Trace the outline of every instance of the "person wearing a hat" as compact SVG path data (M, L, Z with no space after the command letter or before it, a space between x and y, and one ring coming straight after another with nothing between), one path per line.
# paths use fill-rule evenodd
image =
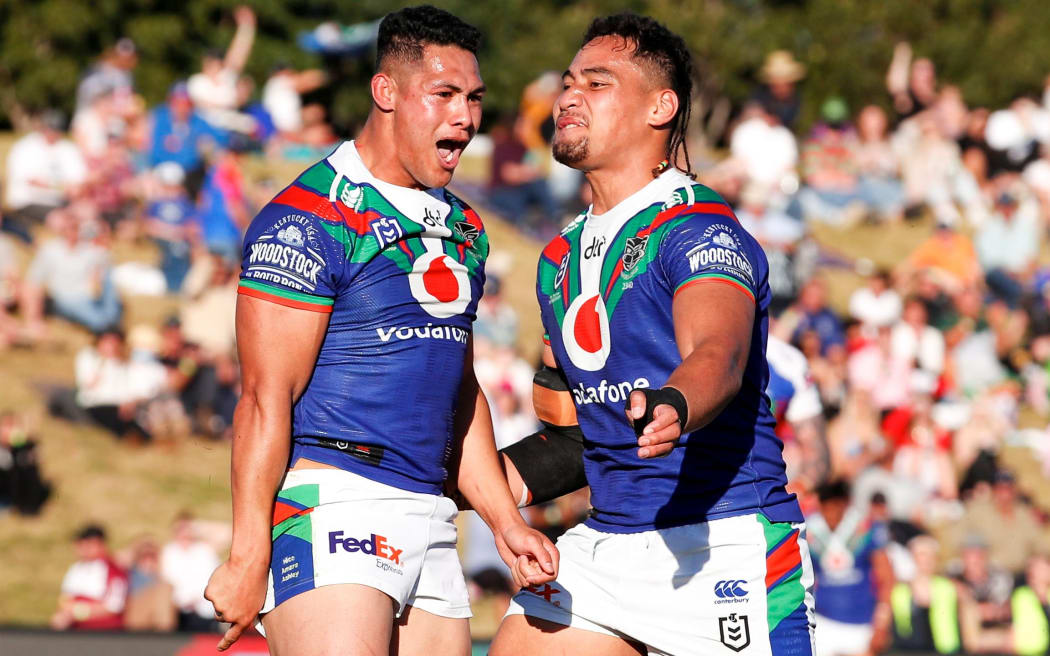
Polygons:
M766 111L777 118L785 127L792 128L800 111L801 99L796 87L797 83L805 77L806 67L794 59L793 55L785 50L777 50L768 54L758 76L762 83L752 95L752 100L761 104Z
M195 109L185 82L180 81L171 86L166 103L157 107L151 114L150 141L148 148L150 166L155 167L167 161L180 165L186 176L186 187L192 198L200 189L204 175L204 155L218 142L218 135L199 114Z

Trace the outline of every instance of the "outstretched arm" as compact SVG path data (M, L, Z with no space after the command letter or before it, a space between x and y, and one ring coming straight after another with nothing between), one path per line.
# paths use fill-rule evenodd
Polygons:
M246 6L238 6L234 11L234 17L236 24L236 31L224 58L224 67L239 74L244 68L252 50L256 29L256 17L252 9Z
M639 456L645 458L665 455L673 449L676 440L683 435L703 427L716 418L740 390L749 355L755 312L755 299L734 285L706 283L686 286L674 297L672 308L675 338L683 362L672 372L664 387L676 390L684 400L688 416L680 418L678 410L673 406L638 390L632 392L627 410L628 419L632 421L644 418L649 397L656 399L651 422L645 426L639 437Z
M274 497L288 464L291 432L291 409L310 379L328 323L329 314L292 308L241 294L237 303L236 323L238 350L242 373L242 394L234 414L231 477L233 505L233 535L229 559L211 577L204 596L214 603L217 616L232 625L217 646L221 650L228 648L255 619L264 602L271 551L271 525Z
M455 421L455 435L458 442L459 462L453 463L458 490L492 530L500 556L511 568L515 584L523 587L553 580L557 574L558 552L552 542L537 531L528 527L517 510L517 504L511 493L495 447L490 411L486 400L475 377L473 366L473 341L468 344Z

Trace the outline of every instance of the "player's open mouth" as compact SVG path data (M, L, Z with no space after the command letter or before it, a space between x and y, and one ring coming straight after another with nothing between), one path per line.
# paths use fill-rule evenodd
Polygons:
M466 141L450 139L441 139L436 144L438 157L443 167L449 170L453 170L458 164L460 156L467 143Z

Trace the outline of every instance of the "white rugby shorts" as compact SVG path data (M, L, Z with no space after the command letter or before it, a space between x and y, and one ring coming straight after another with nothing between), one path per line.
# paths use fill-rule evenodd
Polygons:
M524 614L568 626L629 639L647 645L650 654L813 656L813 575L803 524L771 523L759 515L745 515L678 527L627 534L603 533L580 523L556 541L561 554L559 576L554 582L522 590L514 598L507 614Z
M448 497L405 491L340 469L302 469L288 472L276 497L272 536L273 542L268 590L262 615L291 597L324 585L359 584L378 589L394 599L396 617L409 605L443 617L466 618L471 616L468 594L456 549L457 529L453 522L457 514L456 504Z

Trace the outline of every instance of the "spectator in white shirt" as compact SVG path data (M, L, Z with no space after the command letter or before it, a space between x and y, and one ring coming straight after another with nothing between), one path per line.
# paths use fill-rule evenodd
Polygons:
M903 363L910 363L913 371L911 382L913 389L920 387L928 391L933 391L945 365L945 342L943 334L928 323L928 313L923 303L918 298L911 298L905 302L902 317L892 328L890 348L893 359Z
M193 102L207 122L216 127L227 129L240 129L245 119L237 112L239 97L237 81L246 64L252 49L256 28L256 17L253 11L245 6L239 6L234 11L233 17L236 23L236 32L224 56L220 51L208 51L203 58L201 71L188 79L188 93Z
M890 285L890 278L888 272L880 271L869 277L866 286L858 288L850 297L849 306L850 315L861 323L868 332L883 326L893 325L901 317L902 305L900 296Z
M281 135L294 140L298 140L298 133L303 129L302 102L302 95L315 90L323 85L327 81L324 72L317 70L296 71L289 65L283 63L276 66L262 89L262 104L270 116L275 128Z
M192 515L183 512L176 517L173 524L173 539L162 548L160 560L161 577L172 586L174 603L178 613L178 630L201 632L215 630L214 606L203 597L209 578L220 562L213 547L198 536Z
M37 129L27 134L15 142L7 156L5 205L12 211L5 219L24 223L41 222L50 211L67 203L76 195L87 176L87 168L81 152L74 143L63 137L64 117L57 111L48 111L41 115Z
M995 208L981 225L975 237L975 247L989 289L1011 307L1017 307L1025 290L1025 284L1035 268L1042 237L1042 229L1038 202L1020 187L998 183L1000 190L995 199Z
M107 550L105 531L100 526L90 525L83 528L75 537L77 560L69 569L63 579L58 607L50 622L52 628L60 630L72 629L87 630L121 630L123 626L123 613L127 599L128 583L127 574L114 563Z

